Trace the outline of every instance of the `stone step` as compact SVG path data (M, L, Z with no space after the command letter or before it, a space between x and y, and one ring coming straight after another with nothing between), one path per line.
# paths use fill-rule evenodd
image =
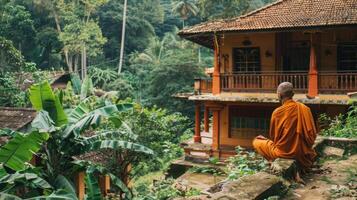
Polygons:
M210 199L215 200L223 199L236 200L244 200L249 199L261 200L266 199L272 196L276 196L278 194L282 195L287 191L285 186L280 178L274 175L269 174L265 172L260 172L253 175L248 176L244 176L239 179L235 181L229 181L222 183L220 187L215 188L216 192L209 195ZM217 189L219 190L217 193Z

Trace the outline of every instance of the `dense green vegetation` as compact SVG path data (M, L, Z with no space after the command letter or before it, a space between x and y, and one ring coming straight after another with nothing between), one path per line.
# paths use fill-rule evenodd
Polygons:
M0 195L9 199L45 198L50 199L75 199L73 176L80 171L86 171L87 199L101 199L96 175L101 174L109 174L113 186L111 190L123 199L167 199L174 196L190 196L198 193L194 190L183 193L171 187L172 180L164 181L151 186L149 191L145 184L140 184L137 180L153 172L160 173L166 169L172 160L182 156L183 152L179 146L180 142L192 136L192 104L175 98L171 96L179 92L191 92L193 83L195 77L203 76L204 68L212 65L211 50L180 39L177 35L178 29L209 20L237 16L269 2L265 0L233 0L227 1L205 0L128 0L123 70L118 74L118 69L123 19L123 0L0 0L0 106L34 107L38 113L29 132L25 133L8 130L1 130L1 136L9 139L0 149ZM65 90L52 91L49 82L51 82L51 71L65 71L71 73L71 80ZM30 160L36 153L37 165L30 164ZM132 182L138 184L128 188Z
M324 126L322 131L321 134L325 136L341 137L348 138L357 138L357 105L356 107L355 105L350 107L349 111L344 115L340 115L333 119L324 114L320 116L319 120L322 126Z

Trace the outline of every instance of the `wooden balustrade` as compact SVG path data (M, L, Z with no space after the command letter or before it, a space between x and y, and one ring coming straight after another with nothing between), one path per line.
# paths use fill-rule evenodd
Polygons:
M309 76L308 72L300 72L297 71L293 72L267 72L239 74L221 74L221 88L223 92L275 92L279 84L286 81L291 82L294 86L296 93L307 93ZM334 72L320 71L318 74L318 87L319 93L326 94L336 94L338 93L343 94L350 92L357 91L357 71L342 71ZM208 93L212 92L212 79L195 79L195 91L200 94L203 93Z
M194 87L195 91L196 92L200 94L203 93L211 93L212 91L212 79L208 78L197 78L199 79L195 79Z
M308 76L307 72L261 72L263 73L239 74L221 74L221 81L222 91L228 91L247 92L258 91L271 92L275 92L278 85L282 82L290 82L294 85L296 92L306 92L308 84Z
M318 80L319 88L320 93L344 93L357 91L357 71L353 71L347 72L349 71L345 71L341 72L320 72L318 76Z

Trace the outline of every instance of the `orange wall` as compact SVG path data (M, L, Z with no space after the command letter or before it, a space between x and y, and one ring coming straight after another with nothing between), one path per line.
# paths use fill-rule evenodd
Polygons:
M229 135L229 106L235 105L239 105L239 103L226 103L220 113L220 135L219 139L220 147L229 147L233 148L237 146L247 147L251 147L252 139L248 139L230 138ZM347 106L339 105L307 105L310 107L316 121L317 121L320 114L326 113L328 116L333 117L340 114L341 113L345 113L347 108ZM263 107L269 107L273 109L277 108L280 104L270 104L268 105L256 103L252 103L248 105L242 109L248 109L244 111L246 111L250 109L254 109L256 110Z
M228 59L221 58L221 73L228 72L232 72L233 62L232 52L233 48L246 47L260 47L260 55L262 71L272 71L276 70L276 33L261 33L239 34L232 34L225 34L224 37L221 48L221 55L227 55ZM336 70L337 62L337 44L340 42L357 41L357 29L337 29L335 30L330 30L318 32L316 39L317 62L319 70L330 71ZM301 41L303 40L310 41L310 34L302 32L287 33L291 41ZM252 44L248 46L245 46L241 43L245 40L249 40ZM273 55L268 57L264 54L268 51Z
M228 64L225 69L229 72L232 72L232 68L233 58L232 54L233 48L246 47L260 47L260 56L262 71L275 71L275 33L255 33L254 34L250 34L228 35L230 34L225 35L221 49L221 55L228 55ZM245 40L249 40L252 44L248 46L245 46L241 43ZM221 64L221 71L223 74L225 68L224 59L222 59ZM273 55L269 57L265 57L265 51L268 51Z

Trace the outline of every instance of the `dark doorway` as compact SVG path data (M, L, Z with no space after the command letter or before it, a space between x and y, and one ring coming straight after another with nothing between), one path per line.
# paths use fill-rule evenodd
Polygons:
M289 43L288 47L284 61L283 68L284 71L307 71L309 70L310 50L310 42L308 41L295 41Z

